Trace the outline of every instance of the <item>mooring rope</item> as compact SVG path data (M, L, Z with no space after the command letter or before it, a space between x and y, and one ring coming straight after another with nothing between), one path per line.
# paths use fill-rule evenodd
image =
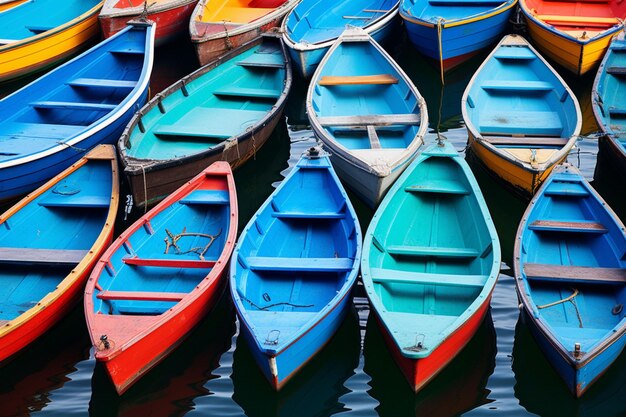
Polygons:
M171 246L176 250L176 255L181 255L193 252L199 255L200 260L204 261L204 256L214 242L222 233L222 228L218 233L214 235L202 233L186 232L186 228L185 226L180 234L174 234L167 229L164 229L168 236L164 239L166 247L164 253L167 255ZM183 237L190 237L188 236L199 237L204 237L210 239L209 243L205 246L193 247L183 252L178 245L178 241Z
M574 307L579 323L579 327L582 328L583 324L577 305L575 301L575 297L580 293L577 289L573 288L573 293L567 297L554 302L542 305L537 305L537 309L542 309L558 305L567 302L571 302Z

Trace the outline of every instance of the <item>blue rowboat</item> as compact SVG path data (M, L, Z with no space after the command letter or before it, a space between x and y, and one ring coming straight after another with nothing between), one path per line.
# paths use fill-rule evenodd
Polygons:
M316 156L314 151L300 160L276 190L261 207L243 231L231 260L230 287L241 325L241 329L261 370L274 389L278 390L329 341L345 317L350 304L349 294L358 273L361 249L361 231L354 210L333 169L327 156Z
M118 144L121 160L137 206L148 206L158 202L212 163L221 160L229 162L234 170L253 156L266 141L280 120L292 82L291 69L287 52L279 37L264 35L232 51L223 57L201 68L178 81L151 99L132 119L120 138Z
M469 134L470 149L490 172L526 197L534 194L556 165L564 161L578 139L582 123L581 111L575 95L556 72L522 36L510 35L504 37L479 68L469 83L462 98L462 115Z
M362 28L378 42L382 42L393 31L393 24L398 13L398 6L399 0L341 0L330 2L322 0L303 0L287 15L282 24L283 39L288 49L294 64L305 78L311 77L320 62L329 49L347 26Z
M452 145L446 142L430 146L422 152L393 185L373 217L365 236L361 268L364 287L391 354L413 389L417 392L441 371L469 341L479 328L488 310L492 293L500 270L501 253L497 234L480 189L469 167Z
M24 349L72 310L81 297L88 276L99 257L111 242L119 200L116 149L110 145L101 145L12 207L0 217L0 278L3 282L0 291L0 362Z
M623 31L613 39L599 68L592 89L592 108L599 127L606 134L599 138L599 151L607 162L612 166L614 171L621 173L626 179L626 38Z
M153 63L154 25L139 22L129 26L117 35L97 45L88 51L50 72L0 101L0 201L16 197L33 190L75 162L88 151L100 143L113 143L119 136L135 111L147 99L149 79Z
M405 23L410 41L419 52L439 63L443 71L449 70L470 58L481 50L496 42L505 30L517 0L402 0L400 4L400 14Z
M371 207L376 207L387 190L416 156L428 127L428 117L425 101L413 83L400 67L363 29L349 29L342 34L323 59L311 81L306 100L306 107L312 129L331 154L331 161L339 176Z
M529 322L529 326L539 346L574 395L579 398L605 371L624 349L626 325L624 305L626 301L626 234L625 227L597 193L573 166L565 165L556 168L532 200L522 219L517 232L514 251L514 268L518 295Z

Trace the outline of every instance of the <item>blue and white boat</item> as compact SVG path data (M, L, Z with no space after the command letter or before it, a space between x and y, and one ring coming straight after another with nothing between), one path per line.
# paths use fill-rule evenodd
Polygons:
M505 30L517 0L401 0L399 12L406 26L409 39L416 49L425 56L439 62L443 71L449 70L470 58L481 50L496 42Z
M282 24L283 41L288 48L294 64L305 78L311 77L319 63L332 45L341 34L347 26L362 28L378 42L383 41L392 31L398 12L398 6L399 0L341 0L330 2L322 0L302 0L285 18Z
M153 63L154 35L154 23L136 22L122 31L0 101L0 200L7 200L32 191L79 159L92 148L101 143L115 143L133 114L147 100L149 80Z
M351 29L345 31L323 59L311 81L306 100L306 107L312 129L331 154L331 161L339 176L371 207L377 206L387 190L416 156L428 127L428 118L425 100L410 79L393 59L363 29Z
M576 168L570 165L562 165L555 168L531 202L522 219L516 237L514 252L514 268L518 295L529 322L529 327L541 349L575 396L580 397L600 377L622 352L626 344L626 311L623 307L626 302L626 232L623 224Z
M256 361L273 388L278 390L329 341L345 317L351 302L349 295L359 269L362 237L356 214L331 165L329 158L311 152L303 157L253 217L242 233L231 260L230 287L241 326L241 331L250 346Z

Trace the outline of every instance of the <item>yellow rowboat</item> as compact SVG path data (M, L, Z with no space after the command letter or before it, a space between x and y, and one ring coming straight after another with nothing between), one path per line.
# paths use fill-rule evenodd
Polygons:
M196 50L200 64L204 65L215 60L229 51L257 38L263 33L275 27L279 27L283 18L296 4L298 0L205 0L199 2L192 14L190 21L190 34Z
M0 0L0 12L14 7L25 2L27 0Z
M626 2L621 2L585 0L575 1L519 0L520 8L524 16L533 43L547 56L568 70L576 74L581 75L595 68L601 60L613 37L624 27L623 22L626 17Z
M495 176L503 180L525 197L532 196L556 165L564 161L576 142L581 129L582 118L579 104L574 94L556 72L523 37L512 35L504 38L482 64L471 79L462 98L462 113L469 135L469 145L472 152Z
M81 298L89 273L112 240L115 220L119 202L119 182L115 147L111 145L100 145L70 167L27 196L0 216L0 277L3 283L0 299L3 307L0 313L0 360L4 360L24 349L72 310Z
M49 68L87 48L99 35L98 14L102 6L102 1L94 0L65 0L61 8L56 0L29 0L23 4L0 13L0 83L25 76Z

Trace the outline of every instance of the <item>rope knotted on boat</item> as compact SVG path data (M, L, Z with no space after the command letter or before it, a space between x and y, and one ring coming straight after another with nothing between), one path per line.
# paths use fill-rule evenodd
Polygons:
M572 288L573 293L567 297L557 301L550 303L542 305L537 305L537 309L542 309L547 308L568 302L571 302L574 307L579 323L579 327L583 329L583 324L581 316L576 303L575 298L579 293L579 292L576 288Z
M222 234L222 229L215 235L200 233L186 232L186 228L185 226L180 234L174 234L167 229L164 229L168 236L164 239L166 247L164 253L168 254L170 247L174 248L177 255L181 255L194 252L199 255L200 260L205 261L204 256L216 239ZM184 237L203 237L211 240L204 246L192 247L188 250L182 251L178 245L179 240Z

